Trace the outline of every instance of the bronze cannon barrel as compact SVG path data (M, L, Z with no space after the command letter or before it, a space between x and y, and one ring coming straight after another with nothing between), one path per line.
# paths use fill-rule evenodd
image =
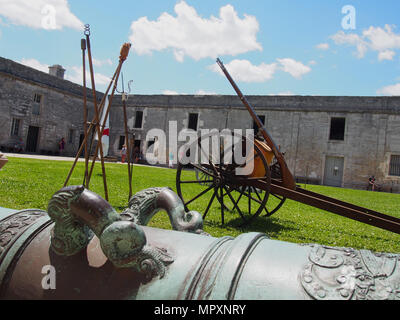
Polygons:
M191 224L192 219L199 219L195 214L183 215L180 223L177 217L182 214L179 203L171 191L164 188L150 201L145 195L139 202L130 201L131 209L138 205L149 217L157 212L160 205L167 211L175 225L190 225L183 231L158 229L137 224L138 216L128 210L114 218L112 207L94 193L81 188L79 199L65 201L72 207L80 205L84 212L74 211L72 215L76 219L66 221L74 228L83 221L92 223L87 239L79 239L83 249L76 252L58 251L55 247L62 237L52 213L39 210L0 210L0 299L125 299L150 300L290 300L317 299L321 300L380 299L400 299L400 255L387 253L378 254L365 250L331 247L315 244L302 245L269 239L265 234L251 232L235 237L214 238L198 230L198 222ZM127 230L138 235L132 239L123 234ZM73 234L65 234L64 241L69 241ZM108 247L111 233L113 248ZM113 251L126 252L119 256Z

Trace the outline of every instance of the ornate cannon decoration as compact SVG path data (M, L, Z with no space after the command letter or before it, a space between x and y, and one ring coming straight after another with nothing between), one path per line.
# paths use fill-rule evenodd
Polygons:
M178 196L168 188L150 188L137 193L130 199L128 207L120 214L103 198L82 186L70 186L57 191L49 202L48 212L33 209L20 211L5 209L0 210L0 299L68 299L207 300L328 299L342 300L359 299L400 299L400 255L385 253L376 254L369 251L330 247L314 244L301 245L269 239L267 235L260 233L245 233L235 238L229 237L214 238L202 231L202 216L197 212L185 212L183 204ZM145 226L160 209L167 212L174 230L157 229Z

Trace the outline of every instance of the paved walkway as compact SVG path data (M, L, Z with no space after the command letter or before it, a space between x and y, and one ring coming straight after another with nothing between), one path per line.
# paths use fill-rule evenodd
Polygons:
M24 158L37 159L46 160L65 161L69 161L73 162L75 159L75 157L53 156L40 155L34 154L12 153L7 153L1 152L8 158L14 157L19 158ZM132 164L135 166L142 166L155 168L166 169L170 169L172 168L158 166L154 166L142 164ZM125 165L126 163L111 161L107 163L115 163ZM78 158L78 162L83 162L86 160L83 158ZM100 163L100 162L99 158L95 161Z
M8 157L27 158L36 159L49 160L68 161L74 161L75 159L75 157L71 157L53 156L49 156L32 154L12 153L3 153L8 159ZM82 158L79 158L78 161L83 161L86 159Z

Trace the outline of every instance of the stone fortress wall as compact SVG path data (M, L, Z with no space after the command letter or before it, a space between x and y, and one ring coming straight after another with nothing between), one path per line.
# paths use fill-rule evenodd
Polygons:
M384 191L400 192L400 97L288 96L246 96L264 122L266 128L285 156L289 168L299 181L336 186L365 189L368 184L368 178L373 174ZM22 139L25 152L48 154L57 154L59 140L64 136L66 143L65 155L75 156L83 137L83 104L82 87L62 78L61 66L54 66L53 76L0 57L0 147L5 147ZM253 120L237 96L217 95L131 95L127 103L128 126L143 154L147 152L146 136L151 129L160 128L168 135L169 121L177 121L177 132L194 125L196 129L242 129L253 128ZM109 155L118 157L125 137L121 96L115 95L110 111L110 140ZM93 116L93 95L88 88L89 122ZM95 95L99 102L103 94L99 92Z

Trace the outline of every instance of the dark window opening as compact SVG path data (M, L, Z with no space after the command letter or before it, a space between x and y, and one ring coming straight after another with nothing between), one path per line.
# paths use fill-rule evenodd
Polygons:
M135 124L135 128L142 128L143 116L143 111L136 111Z
M35 102L39 104L40 104L42 99L42 95L38 94L35 93L34 98L34 102Z
M26 146L26 151L29 152L36 152L38 145L39 132L40 128L35 126L29 126L28 131L27 141Z
M189 116L188 128L193 130L196 131L197 131L198 127L198 114L196 113L190 113Z
M40 108L42 100L42 95L38 94L35 93L34 98L34 102L32 108L32 114L37 115L41 114L40 113Z
M254 135L257 135L258 133L259 129L256 122L254 121L253 120L253 125ZM265 125L265 115L257 115L260 120L261 121L263 126Z
M147 149L149 149L153 144L154 146L155 140L155 139L147 141Z
M400 176L400 155L392 155L390 160L389 171L389 175L394 176Z
M32 114L37 115L41 114L40 113L40 104L34 104L32 107Z
M120 136L119 140L118 149L119 150L121 150L123 146L125 143L125 136Z
M133 156L132 158L134 163L137 163L141 161L142 160L141 145L141 140L136 140L134 141L133 150L131 152Z
M11 135L14 136L18 136L19 134L20 123L20 119L13 118L12 122L11 131Z
M333 118L331 119L330 134L329 139L332 140L339 140L343 141L344 140L345 126L345 118Z
M72 129L69 130L68 139L68 143L73 143L74 139L74 130Z
M80 133L79 140L79 148L80 148L84 140L85 134L84 133Z

